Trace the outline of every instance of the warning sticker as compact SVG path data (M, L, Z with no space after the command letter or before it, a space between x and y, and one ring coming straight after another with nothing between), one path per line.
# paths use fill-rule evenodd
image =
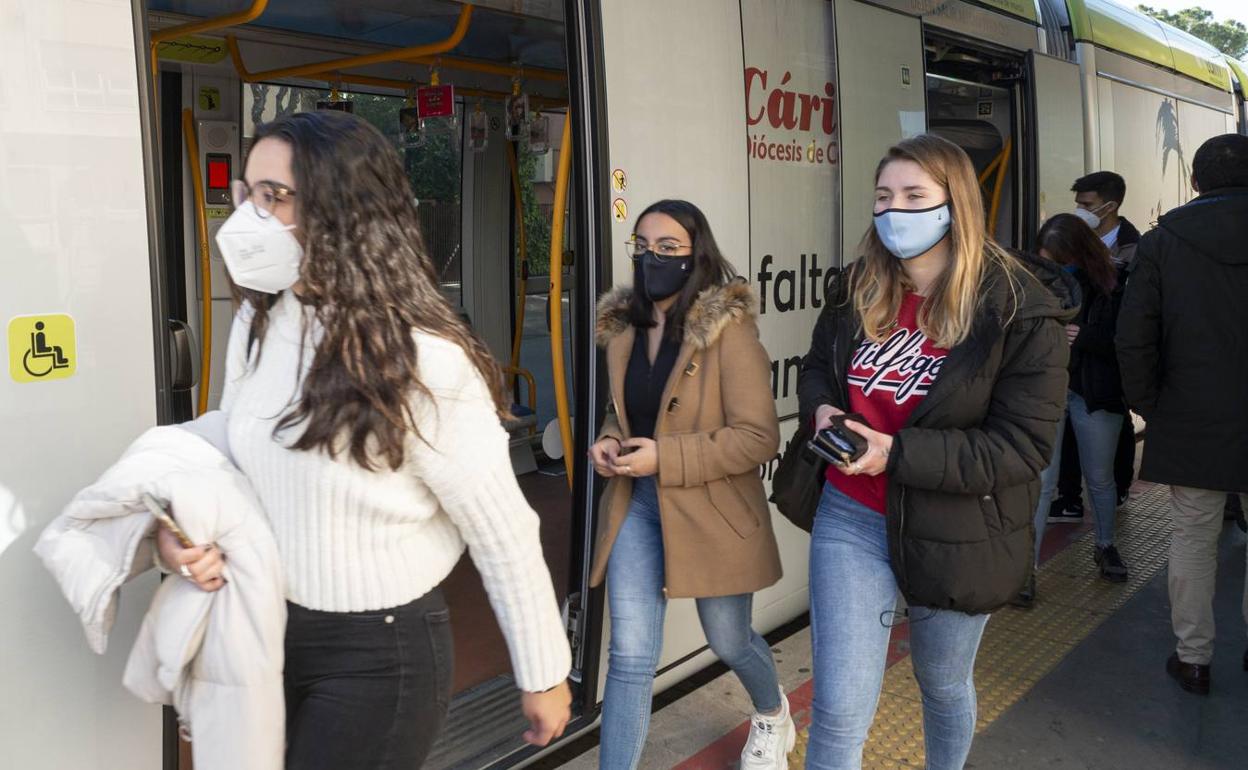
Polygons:
M67 379L76 373L76 338L75 323L71 316L63 314L47 314L15 317L8 324L8 342L10 375L15 381L23 383Z
M214 86L201 86L199 90L199 100L198 104L200 112L219 112L221 109L221 89Z
M627 220L628 212L627 202L622 198L616 198L612 204L612 211L615 221L620 222L624 222Z
M627 189L627 175L623 170L618 168L612 171L612 189L616 192L625 192Z

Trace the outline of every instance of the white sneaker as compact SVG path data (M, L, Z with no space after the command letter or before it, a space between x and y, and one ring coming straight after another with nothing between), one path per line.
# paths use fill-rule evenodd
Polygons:
M786 770L788 766L787 755L794 750L796 743L796 730L790 713L788 699L781 691L782 709L779 715L772 716L754 714L751 720L751 728L749 737L740 757L740 769L745 770Z

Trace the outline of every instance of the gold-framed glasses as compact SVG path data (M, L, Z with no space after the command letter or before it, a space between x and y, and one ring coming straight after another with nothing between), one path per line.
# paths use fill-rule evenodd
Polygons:
M249 185L242 179L232 181L230 187L233 204L236 209L247 201L251 201L260 218L265 219L271 216L277 204L287 201L296 195L296 191L276 182L266 181L260 181L253 185Z
M635 236L625 242L626 252L631 259L635 260L639 259L648 252L653 252L657 259L662 262L688 258L692 255L692 246L680 243L677 239L669 238L662 238L652 244L644 239Z

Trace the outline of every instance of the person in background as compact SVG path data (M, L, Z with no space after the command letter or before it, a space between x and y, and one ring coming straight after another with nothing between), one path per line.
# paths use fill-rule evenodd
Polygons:
M1071 214L1057 214L1043 225L1036 240L1039 255L1062 266L1078 281L1081 303L1075 319L1065 327L1071 348L1066 417L1061 423L1055 454L1041 477L1041 494L1035 514L1035 562L1039 565L1040 550L1061 463L1061 434L1065 429L1074 432L1083 477L1087 482L1096 522L1094 559L1103 578L1112 582L1126 582L1129 573L1115 545L1116 504L1113 468L1115 449L1126 410L1113 342L1122 293L1122 277L1104 244L1080 218ZM1035 599L1035 573L1020 596L1021 604L1028 607Z
M1122 176L1110 171L1099 171L1077 179L1071 189L1075 194L1075 215L1092 228L1109 250L1110 256L1119 270L1129 270L1141 236L1138 230L1120 211L1126 195L1126 183ZM1062 453L1057 496L1052 502L1047 523L1080 522L1083 517L1083 478L1075 433L1068 420L1063 435ZM1116 447L1113 467L1118 507L1127 502L1135 471L1136 437L1133 423L1128 412L1123 420Z
M547 745L570 720L570 651L539 537L539 519L517 486L500 417L508 414L503 378L488 350L445 299L422 243L411 188L393 143L364 120L342 112L320 111L288 115L257 129L243 178L232 183L235 211L216 234L224 262L244 301L231 328L221 409L227 414L229 450L257 492L275 534L285 575L288 615L285 638L286 764L288 770L367 770L420 767L445 721L451 695L453 649L448 609L438 586L469 547L507 642L532 745ZM157 535L161 559L206 591L222 589L228 555L215 548L183 548L163 526Z
M876 711L899 593L906 599L914 673L922 694L926 766L931 770L962 769L970 750L977 718L973 666L988 614L1014 598L1032 570L1032 518L1039 492L1038 477L1052 455L1057 426L1065 410L1068 349L1064 327L1075 308L1046 287L986 234L983 203L972 162L958 146L930 133L899 142L878 164L874 184L874 221L862 239L859 260L839 276L820 315L798 380L800 419L822 431L843 413L858 413L867 421L844 420L868 445L859 459L829 467L811 538L810 579L815 686L807 768L860 768L863 746Z
M1126 288L1116 336L1116 346L1127 403L1147 421L1148 429L1140 475L1144 480L1171 485L1173 531L1170 546L1168 586L1176 648L1166 663L1166 670L1187 692L1209 693L1215 633L1213 606L1218 544L1227 492L1248 492L1248 276L1248 137L1228 133L1205 141L1193 156L1191 183L1198 197L1160 217L1157 228L1142 237ZM1248 594L1245 590L1243 612L1248 623Z
M745 770L784 770L797 736L769 645L752 627L753 594L781 578L780 556L758 467L776 456L779 428L770 382L770 358L757 336L757 298L720 252L704 214L690 202L664 199L643 210L626 247L634 263L633 282L605 294L598 302L597 341L605 350L613 406L590 453L597 473L607 479L590 585L607 583L610 618L609 658L603 707L600 765L605 770L632 770L640 762L650 718L654 680L661 652L667 600L693 597L711 650L736 673L755 710L739 766Z

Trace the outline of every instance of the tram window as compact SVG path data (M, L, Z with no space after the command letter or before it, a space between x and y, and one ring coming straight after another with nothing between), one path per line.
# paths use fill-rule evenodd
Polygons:
M462 207L461 197L462 145L461 141L462 107L458 108L458 118L452 122L432 120L427 123L423 141L419 144L404 140L399 115L405 104L403 97L358 93L341 93L339 98L352 104L354 114L375 126L398 146L416 200L424 245L435 265L442 289L456 306L462 307ZM328 102L331 95L329 91L268 84L253 84L244 88L244 143L248 144L256 126L285 115L317 109L318 102Z

